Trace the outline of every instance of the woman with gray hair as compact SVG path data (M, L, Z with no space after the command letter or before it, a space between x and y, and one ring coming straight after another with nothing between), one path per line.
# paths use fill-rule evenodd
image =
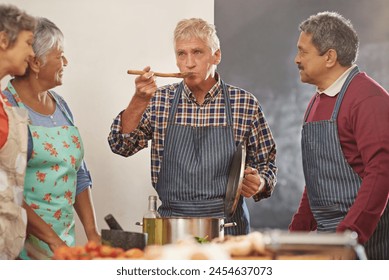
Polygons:
M23 109L11 107L1 92L0 97L0 259L15 259L23 247L26 233L27 218L25 211L22 207L24 180L26 165L27 137L27 112ZM33 38L33 34L35 27L35 19L16 7L11 5L0 5L0 80L7 75L22 75L25 73L28 61L34 54L32 47Z
M84 227L88 240L100 242L100 238L97 229L90 191L92 182L84 161L84 150L80 134L73 121L72 113L63 98L51 89L62 84L63 71L68 62L64 54L63 42L64 38L62 32L54 23L44 18L38 18L33 47L36 55L34 59L30 61L25 75L16 77L8 83L5 93L14 106L26 108L29 114L29 127L28 160L25 181L24 195L28 218L28 235L25 248L21 255L22 259L51 257L53 250L62 245L75 246L75 219L72 211L74 207Z

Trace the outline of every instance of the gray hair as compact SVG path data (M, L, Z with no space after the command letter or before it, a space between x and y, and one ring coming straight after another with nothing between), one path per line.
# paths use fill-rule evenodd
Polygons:
M359 41L358 36L350 21L339 14L335 12L330 12L322 12L311 16L300 24L299 29L304 32L312 35L312 43L318 50L321 56L330 49L334 49L337 54L337 59L340 65L345 66L350 66L356 61L358 53Z
M174 32L174 44L179 40L183 39L198 38L205 42L211 49L213 54L220 48L220 42L218 37L216 33L215 25L209 23L202 19L198 18L192 18L190 19L184 19L178 22Z
M54 48L63 49L64 45L64 36L62 32L54 23L49 20L45 18L37 18L37 25L34 37L33 49L37 58L41 60L44 65L46 61L46 56L50 50Z
M0 32L4 32L7 34L9 42L9 47L12 47L16 41L18 36L21 31L29 31L34 32L36 24L35 18L29 15L15 6L11 5L0 4Z

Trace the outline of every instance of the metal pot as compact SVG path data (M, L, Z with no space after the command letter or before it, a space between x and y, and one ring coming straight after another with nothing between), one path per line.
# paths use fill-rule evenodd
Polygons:
M147 245L156 244L161 244L159 245L174 243L177 241L188 238L196 237L203 238L207 240L211 240L215 238L224 238L224 228L234 226L237 224L235 223L224 223L224 218L215 218L201 217L197 218L189 217L171 217L165 218L143 219L143 223L135 223L138 225L143 225L143 230L148 236L148 241Z
M198 217L164 217L162 218L144 218L142 223L137 223L135 224L143 226L143 232L148 234L148 238L147 245L156 244L169 244L190 237L197 237L209 240L216 238L224 238L224 228L233 226L237 226L235 222L229 223L224 223L224 218ZM227 218L231 218L235 212L241 195L241 185L244 175L246 152L246 148L244 143L240 143L234 153L230 167L226 191L226 195L224 203L224 213Z

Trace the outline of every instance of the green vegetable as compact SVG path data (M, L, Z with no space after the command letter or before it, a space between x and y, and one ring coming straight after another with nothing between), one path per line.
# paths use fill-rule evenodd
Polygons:
M198 243L202 244L207 243L209 243L208 236L207 234L205 237L194 237Z

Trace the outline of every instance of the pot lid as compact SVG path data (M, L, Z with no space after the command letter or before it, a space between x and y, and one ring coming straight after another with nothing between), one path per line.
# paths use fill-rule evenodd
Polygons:
M241 194L242 182L244 175L245 164L246 156L246 148L244 143L240 143L237 147L232 159L229 170L229 175L227 185L225 201L225 209L224 209L226 217L228 218L232 217L235 211Z

